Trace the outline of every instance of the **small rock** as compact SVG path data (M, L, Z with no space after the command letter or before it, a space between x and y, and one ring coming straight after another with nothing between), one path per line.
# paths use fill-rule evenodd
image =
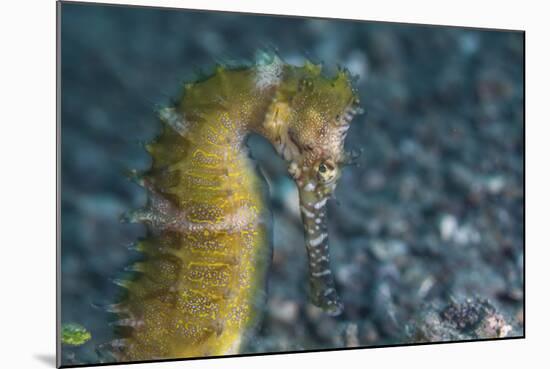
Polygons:
M296 321L298 315L299 309L297 304L295 301L287 300L276 299L272 299L269 303L269 308L271 316L275 319L281 322L285 323L290 324Z
M494 195L501 193L504 188L505 188L506 182L504 178L500 176L496 176L488 179L486 183L486 187L489 193L493 194Z
M358 329L357 324L353 323L349 323L351 324L348 324L345 330L345 335L344 339L346 348L347 347L357 347L359 346Z
M458 227L458 223L455 217L451 215L447 214L445 214L442 218L440 222L440 226L439 226L441 238L445 241L449 241L455 233Z

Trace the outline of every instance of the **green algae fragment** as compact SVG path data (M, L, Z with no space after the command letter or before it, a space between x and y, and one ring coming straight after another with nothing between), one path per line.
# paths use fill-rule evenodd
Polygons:
M66 323L62 325L62 343L73 346L79 346L85 343L91 339L91 333L87 331L84 327L78 324L74 323Z

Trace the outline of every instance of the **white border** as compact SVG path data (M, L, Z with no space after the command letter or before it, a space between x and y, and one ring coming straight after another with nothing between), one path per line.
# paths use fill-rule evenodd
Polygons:
M548 168L550 132L548 120L550 95L548 29L544 2L498 1L425 1L370 1L340 0L336 2L282 0L263 2L251 0L135 1L122 2L147 5L301 15L514 29L527 30L527 189L527 323L525 340L390 348L306 354L298 354L152 364L141 364L141 368L232 368L246 369L292 367L366 367L373 368L392 367L453 368L480 367L517 368L530 363L549 362L542 348L547 348L550 310L548 289L550 254L546 229L550 210ZM13 1L2 4L0 25L2 73L1 85L2 99L0 159L1 163L2 225L0 274L1 278L0 333L3 342L0 358L1 367L16 368L52 367L55 348L55 74L55 5L53 1L38 0L34 1Z

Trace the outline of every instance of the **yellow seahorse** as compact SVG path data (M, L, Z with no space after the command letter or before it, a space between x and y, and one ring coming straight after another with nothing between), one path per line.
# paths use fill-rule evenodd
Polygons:
M342 146L353 115L359 110L359 101L348 72L341 69L332 77L324 76L321 65L306 62L303 66L288 65L274 54L248 67L228 68L219 65L210 77L185 85L182 98L173 106L158 110L163 129L160 136L146 147L152 158L152 167L137 180L149 191L147 206L127 215L128 221L146 223L148 234L135 247L144 254L144 260L129 268L137 276L115 281L127 291L122 301L107 308L117 314L116 329L117 338L108 345L116 360L127 361L211 356L238 353L244 338L257 321L265 296L266 275L271 261L270 211L266 206L265 186L249 155L245 140L252 133L264 136L288 163L288 171L297 184L309 263L310 296L313 303L332 315L339 315L343 308L338 296L329 263L326 202L334 190L342 168L351 158Z

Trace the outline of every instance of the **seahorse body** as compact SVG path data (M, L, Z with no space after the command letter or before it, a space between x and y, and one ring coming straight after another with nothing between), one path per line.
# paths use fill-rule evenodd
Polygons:
M358 102L347 72L341 71L333 78L322 76L320 66L308 62L300 67L287 65L274 55L268 60L249 67L227 69L220 66L210 78L185 86L182 98L174 106L162 109L159 113L163 128L161 135L146 147L152 158L152 167L137 179L148 190L149 198L146 207L127 214L128 220L147 224L148 235L135 246L144 254L144 260L133 265L130 269L134 276L116 282L126 289L125 298L108 309L118 316L116 331L118 338L109 343L113 354L120 361L211 356L239 352L240 343L258 319L259 306L265 301L266 277L271 258L270 213L266 206L265 187L248 153L246 139L250 133L263 134L289 163L289 172L298 184L310 269L310 288L313 302L333 315L342 310L329 267L325 202L333 191L340 173L339 168L350 158L343 150L343 139Z

